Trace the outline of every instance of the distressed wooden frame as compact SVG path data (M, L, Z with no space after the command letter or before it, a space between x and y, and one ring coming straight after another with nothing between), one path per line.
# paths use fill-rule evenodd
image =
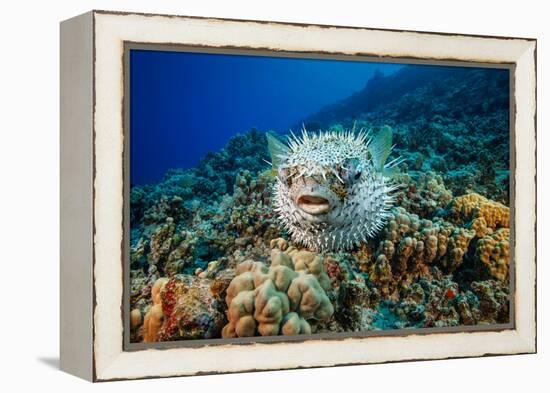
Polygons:
M309 367L536 352L536 39L488 37L434 33L204 18L93 11L61 23L61 349L61 369L93 381ZM258 340L247 345L231 342L210 346L130 349L124 346L123 294L124 206L124 53L127 43L139 43L244 50L281 51L310 55L368 56L383 59L401 59L502 64L513 67L514 106L513 161L512 173L518 193L512 194L515 209L513 234L515 270L513 327L496 331L441 331L396 336L346 337L327 339L312 336L305 341L265 342Z

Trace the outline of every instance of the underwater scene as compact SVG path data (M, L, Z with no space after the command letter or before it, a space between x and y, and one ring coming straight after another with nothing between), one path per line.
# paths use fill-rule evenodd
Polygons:
M131 49L129 63L129 156L129 257L127 261L130 343L139 343L266 336L393 331L504 324L510 323L510 69L362 61Z

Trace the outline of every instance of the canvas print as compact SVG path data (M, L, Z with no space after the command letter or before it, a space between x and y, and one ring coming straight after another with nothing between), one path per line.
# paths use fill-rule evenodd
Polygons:
M398 63L341 58L311 58L235 53L207 53L179 50L129 49L128 92L129 184L127 286L130 343L141 343L253 337L375 333L380 332L418 332L426 328L461 328L509 324L511 308L510 189L510 69L502 67Z

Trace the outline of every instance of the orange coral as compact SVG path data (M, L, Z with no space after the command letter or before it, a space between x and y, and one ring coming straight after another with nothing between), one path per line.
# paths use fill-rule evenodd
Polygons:
M509 246L510 232L508 228L501 228L493 233L482 238L477 242L476 255L476 259L483 265L490 276L500 281L504 281L508 279L510 254Z
M474 237L476 233L472 230L469 230L465 228L456 228L448 239L447 247L447 251L445 255L441 260L441 265L445 267L448 271L453 271L462 264L464 256L468 249L470 242Z
M401 207L392 209L388 222L382 233L383 240L379 244L376 257L382 254L386 256L387 260L392 262L393 274L399 276L411 270L421 274L426 271L426 267L434 263L438 263L450 271L455 270L463 261L463 257L467 250L470 242L475 235L474 231L464 228L460 228L437 217L433 221L421 219L415 214L408 213Z
M141 311L138 309L133 309L130 314L130 325L131 329L137 329L142 323L142 318Z
M164 319L164 315L161 304L157 304L152 306L145 316L143 324L143 342L147 343L159 341L157 335L159 331L162 326Z
M159 278L154 284L151 290L151 296L153 303L153 305L146 314L143 321L143 342L147 343L158 341L157 335L164 321L164 314L161 302L161 291L169 280L166 278Z
M490 200L476 193L470 193L453 199L450 205L451 215L452 219L456 222L465 224L470 223L471 229L475 231L477 237L483 237L499 228L509 228L510 222L510 209L501 203Z

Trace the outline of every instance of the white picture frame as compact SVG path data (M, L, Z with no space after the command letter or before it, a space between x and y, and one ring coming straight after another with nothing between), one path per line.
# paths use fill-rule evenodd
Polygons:
M232 20L178 16L93 11L61 23L61 369L91 381L98 381L312 367L527 353L536 351L536 39L491 37L377 29ZM185 46L351 56L364 56L415 61L505 64L513 67L514 108L512 142L513 209L514 307L511 328L494 331L443 331L420 334L323 339L312 337L301 341L285 342L223 343L219 345L177 346L126 350L124 343L124 221L125 144L124 133L124 55L126 43Z

